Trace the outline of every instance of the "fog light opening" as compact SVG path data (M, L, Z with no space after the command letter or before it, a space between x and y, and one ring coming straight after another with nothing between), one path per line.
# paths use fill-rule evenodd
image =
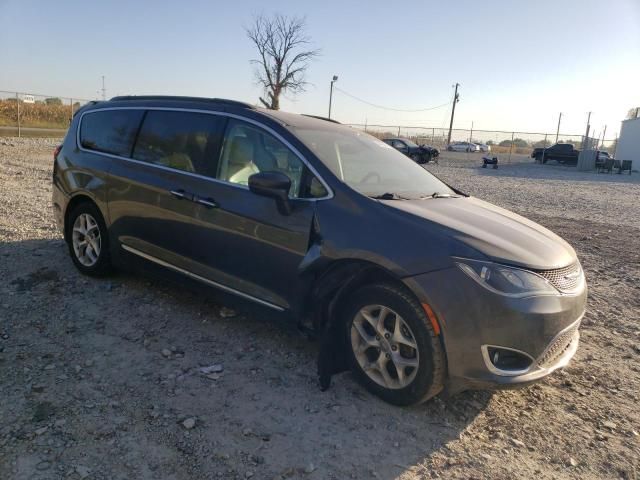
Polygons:
M506 374L512 374L525 372L530 368L534 361L531 357L523 352L506 348L493 346L485 346L486 356L491 364L490 367Z

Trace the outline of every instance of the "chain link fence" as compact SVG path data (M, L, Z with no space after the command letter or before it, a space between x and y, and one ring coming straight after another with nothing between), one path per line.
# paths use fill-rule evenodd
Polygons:
M532 133L526 132L453 129L451 133L451 143L448 145L448 128L382 125L350 124L351 127L363 130L379 138L399 137L408 139L420 145L425 144L438 148L440 152L439 163L450 166L466 166L482 164L482 156L498 157L500 164L528 163L532 161L531 154L533 148L548 147L558 142L573 144L578 150L588 143L590 147L608 151L611 155L615 155L617 140L589 139L587 143L583 136L551 133ZM76 110L92 100L22 92L0 91L0 137L63 137ZM480 151L467 150L462 142L481 144Z
M0 136L31 137L62 137L66 132L75 111L92 100L85 99L19 92L0 91Z
M584 136L576 135L549 133L539 133L508 131L496 131L461 129L453 129L451 133L451 144L448 143L449 128L379 125L349 124L351 127L362 130L381 139L386 138L406 138L419 145L425 144L440 149L439 163L449 166L462 166L481 165L483 156L498 157L499 164L529 163L533 161L531 154L534 148L546 148L557 143L570 143L577 149L581 149L585 145L607 151L613 156L617 140L606 140L590 138L586 142ZM468 144L479 144L479 151L475 147Z

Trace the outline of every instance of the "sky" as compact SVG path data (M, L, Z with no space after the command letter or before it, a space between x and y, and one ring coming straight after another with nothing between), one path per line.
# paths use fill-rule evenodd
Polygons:
M524 0L380 1L288 0L216 2L212 1L150 1L0 0L0 90L92 99L100 95L101 75L105 76L107 97L124 94L169 94L231 98L255 104L262 92L256 82L251 61L257 55L244 31L256 14L281 14L306 17L308 35L322 54L309 66L307 92L282 99L282 110L327 116L331 76L338 75L331 116L344 123L448 127L451 106L415 113L397 112L375 108L346 96L343 91L375 104L398 109L423 109L451 102L454 83L461 83L454 127L477 129L534 132L555 132L560 111L563 115L561 133L583 134L590 110L592 132L600 132L607 124L608 138L614 135L629 108L640 106L640 0Z

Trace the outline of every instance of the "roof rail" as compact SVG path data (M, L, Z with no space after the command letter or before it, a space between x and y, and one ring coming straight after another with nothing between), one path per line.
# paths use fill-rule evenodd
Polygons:
M180 96L156 95L128 95L124 96L117 96L110 99L110 101L115 101L158 100L180 101L199 102L203 102L221 104L243 108L254 109L254 105L239 101L226 99L202 97Z
M339 121L329 118L321 116L308 114L301 114L304 116L317 119L326 121L331 122L337 124L341 124Z

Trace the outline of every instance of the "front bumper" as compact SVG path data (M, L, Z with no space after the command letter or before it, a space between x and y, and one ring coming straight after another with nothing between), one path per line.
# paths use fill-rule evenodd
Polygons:
M448 371L448 391L453 392L474 388L509 388L530 384L567 365L577 350L579 343L579 325L585 310L587 290L586 285L577 293L515 298L507 297L493 293L478 284L457 268L446 269L405 279L406 284L417 294L421 301L428 303L436 314L440 324L441 334L447 357ZM525 369L504 371L494 367L487 353L489 347L497 347L522 353L531 359L531 363Z

